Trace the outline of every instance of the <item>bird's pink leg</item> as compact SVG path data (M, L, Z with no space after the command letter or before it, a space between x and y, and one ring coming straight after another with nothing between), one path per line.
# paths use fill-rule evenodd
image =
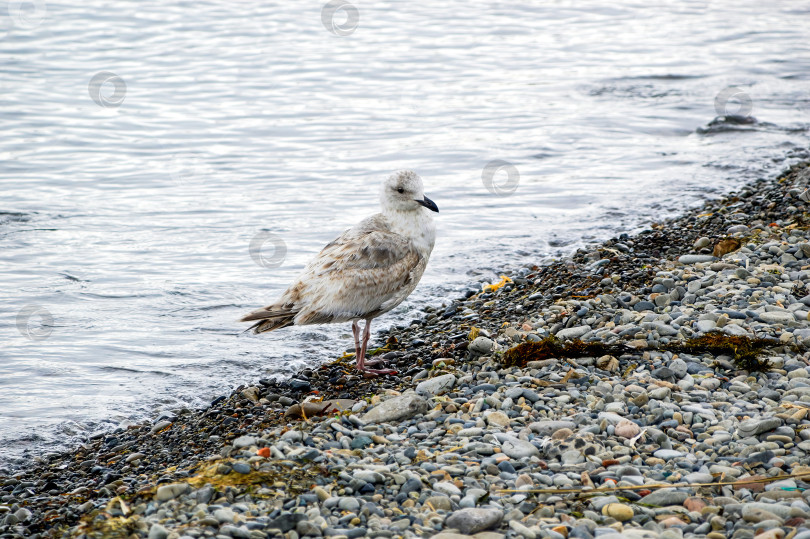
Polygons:
M362 343L359 354L357 357L357 369L363 372L365 376L370 377L385 374L397 374L397 371L390 369L371 369L366 367L365 356L368 342L370 338L370 326L371 320L367 318L363 334Z
M359 325L357 321L352 321L352 329L354 338L355 348L355 352L356 358L359 358L360 352L360 340L359 342L360 330Z

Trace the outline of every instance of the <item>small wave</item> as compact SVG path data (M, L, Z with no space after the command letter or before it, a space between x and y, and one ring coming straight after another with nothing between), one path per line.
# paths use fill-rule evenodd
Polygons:
M173 373L157 370L145 370L132 368L128 367L124 367L112 366L111 365L99 367L99 370L107 372L126 372L142 374L152 374L165 377L171 377L175 375Z
M65 272L59 272L58 274L64 277L69 280L76 282L89 282L89 281L69 274Z
M565 247L573 243L575 241L570 239L553 238L548 241L548 244L550 247L557 248Z
M4 211L0 211L0 225L1 225L13 222L28 222L32 217L28 214L18 212Z
M632 79L641 80L686 80L706 78L710 75L699 75L677 74L662 74L660 75L643 75L635 77L625 77L626 80L634 80Z
M201 306L196 308L196 310L201 311L217 310L221 309L232 308L241 308L241 306L237 304L221 304L219 305Z
M592 89L588 91L588 95L595 97L599 97L607 95L620 98L657 99L673 96L680 96L684 95L683 89L665 89L652 84L635 84L633 85L610 85Z
M782 126L769 122L761 122L752 116L734 115L720 116L715 118L705 127L700 127L696 129L696 133L703 135L709 135L730 132L747 132L745 131L796 133L806 132L809 129L807 124L788 126Z
M121 299L140 298L157 297L159 294L101 294L89 292L83 292L79 295L86 297L97 299Z
M198 332L214 334L228 335L233 336L238 336L246 331L245 326L235 326L242 329L237 329L226 327L201 327L193 329L193 331Z
M159 358L174 359L178 357L178 355L170 352L160 352L153 350L142 350L135 348L127 348L109 345L107 346L103 346L102 349L113 351L117 353L132 354L155 358Z
M751 116L735 115L728 115L726 116L720 116L716 117L704 127L697 128L696 132L699 134L712 134L736 131L756 131L758 126L762 126L755 117Z

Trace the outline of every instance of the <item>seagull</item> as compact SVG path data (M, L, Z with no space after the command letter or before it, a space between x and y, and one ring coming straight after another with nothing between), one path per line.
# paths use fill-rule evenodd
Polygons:
M422 180L414 171L404 170L394 173L382 182L379 196L381 211L363 220L323 248L293 284L271 305L254 311L241 318L242 322L257 321L251 328L258 334L294 325L351 322L356 354L356 368L368 377L398 373L394 370L368 368L381 360L366 361L365 356L370 334L371 320L395 308L413 292L424 272L435 242L435 227L431 213L440 211L435 203L424 195ZM366 320L361 339L360 320Z

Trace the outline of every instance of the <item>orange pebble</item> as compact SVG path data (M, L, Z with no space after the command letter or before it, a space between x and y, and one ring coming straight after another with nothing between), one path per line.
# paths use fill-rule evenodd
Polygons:
M270 456L270 449L266 447L265 447L263 448L262 448L257 451L257 455L265 458L269 458Z
M568 528L565 526L558 526L551 529L554 531L562 535L567 538L568 536Z

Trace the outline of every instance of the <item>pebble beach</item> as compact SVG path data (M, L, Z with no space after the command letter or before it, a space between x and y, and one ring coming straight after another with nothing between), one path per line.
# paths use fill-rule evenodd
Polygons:
M568 538L612 538L810 539L810 196L810 165L803 163L629 237L625 234L552 263L507 269L499 280L471 287L466 294L374 337L370 349L400 375L366 379L352 369L352 355L302 371L286 381L251 380L202 409L179 409L143 424L95 435L68 453L41 455L26 466L0 476L0 539L59 537L157 539L432 537L437 539Z

